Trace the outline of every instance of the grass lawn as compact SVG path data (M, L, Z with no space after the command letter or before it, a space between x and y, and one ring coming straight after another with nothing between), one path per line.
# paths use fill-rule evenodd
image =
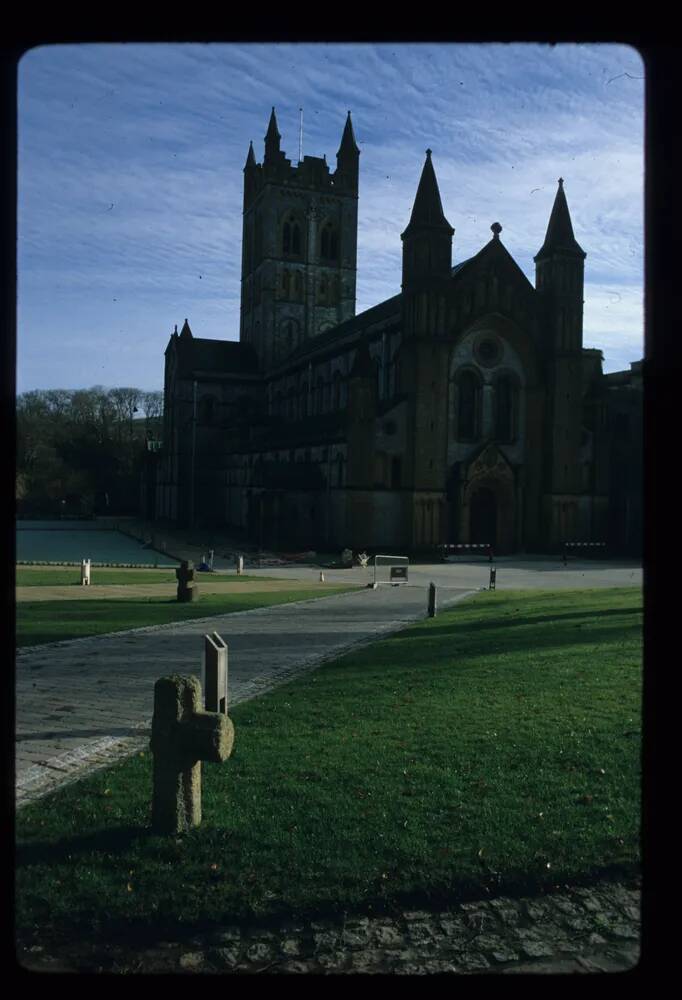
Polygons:
M498 892L522 892L636 870L639 854L641 666L641 592L629 588L582 591L483 592L429 620L346 656L232 711L236 734L234 754L224 765L203 765L204 824L182 838L158 838L150 834L151 757L148 751L25 808L17 814L17 927L21 937L121 931L136 938L222 921L435 903Z
M125 569L101 567L91 567L91 586L108 585L127 585L168 583L178 585L174 569L159 570L151 569ZM80 567L37 567L33 568L16 566L16 586L73 586L80 589ZM228 584L262 579L263 578L243 575L239 578L234 571L230 573L206 573L196 572L195 577L200 586L202 579Z
M239 592L239 583L248 579L244 577L234 581L234 593L200 594L197 600L186 604L178 603L175 597L161 596L103 599L43 601L23 601L16 604L16 646L21 647L113 632L140 627L253 609L287 602L311 599L356 589L352 587L323 585L314 589L292 581L291 589ZM264 589L270 582L265 579Z

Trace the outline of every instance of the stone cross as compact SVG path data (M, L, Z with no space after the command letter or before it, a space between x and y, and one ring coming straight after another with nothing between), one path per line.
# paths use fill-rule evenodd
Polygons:
M208 712L216 712L227 715L228 711L228 647L218 633L214 632L211 636L207 634L203 637L205 641L204 658L204 675L205 707Z
M177 594L177 600L180 602L188 602L194 600L198 593L198 589L194 580L194 563L190 560L183 560L179 568L175 570L176 577L178 581Z
M434 583L431 581L428 591L428 616L431 618L435 617L437 613L437 589Z
M81 585L90 585L90 578L91 560L89 559L87 560L83 559L81 565Z
M161 678L156 682L154 690L154 710L150 748L153 754L152 831L160 835L176 835L200 825L202 817L201 804L201 761L222 763L230 756L234 740L234 727L226 714L203 711L201 707L201 684L197 678L173 675Z

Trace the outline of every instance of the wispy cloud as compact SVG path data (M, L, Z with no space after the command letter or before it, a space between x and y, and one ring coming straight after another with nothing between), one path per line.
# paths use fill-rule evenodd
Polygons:
M347 108L351 109L362 155L359 210L358 311L400 290L401 232L407 225L426 147L432 148L446 214L455 228L454 259L470 257L490 238L489 224L500 220L505 244L532 281L534 256L542 242L559 175L564 176L577 239L586 251L585 343L605 350L607 371L622 367L642 354L643 70L638 54L625 46L327 44L171 45L68 45L35 49L21 60L19 79L19 289L18 388L138 383L149 388L162 386L164 349L173 326L188 316L196 335L228 339L238 337L243 166L250 138L260 159L270 106L276 105L283 146L294 161L298 152L299 107L304 107L304 153L325 156L333 168ZM610 291L620 296L618 309L609 299Z

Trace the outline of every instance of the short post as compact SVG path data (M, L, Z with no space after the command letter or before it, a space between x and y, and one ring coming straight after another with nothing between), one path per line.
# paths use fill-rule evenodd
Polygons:
M211 571L213 571L214 556L214 550L210 548L209 553L209 557L208 562L210 572Z
M91 582L90 577L91 563L90 559L83 559L81 565L81 585L90 585Z
M201 709L201 684L197 678L173 675L159 679L154 687L154 711L150 746L153 756L152 831L161 835L177 835L201 824L201 760L222 763L230 756L234 740L234 727L226 714L206 712Z
M207 712L215 712L228 715L228 646L217 632L213 632L212 636L207 634L204 636L205 644L204 674L205 708Z
M496 569L491 566L490 571L489 590L496 590Z
M428 589L428 617L432 618L436 617L437 611L437 589L435 584L431 582Z
M324 572L321 571L319 577L319 581L320 583L324 583L325 581L325 577Z
M244 566L244 559L243 555L237 555L237 575L239 576L243 574Z
M177 591L177 600L180 602L189 602L195 599L198 593L198 589L194 581L194 563L190 560L183 560L180 566L175 571L178 582Z

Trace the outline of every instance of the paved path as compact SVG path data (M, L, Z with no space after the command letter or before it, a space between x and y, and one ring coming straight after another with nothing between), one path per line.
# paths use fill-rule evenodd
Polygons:
M216 630L230 643L230 704L245 700L350 648L389 633L425 616L427 582L437 582L441 608L488 584L489 565L475 562L410 568L410 586L361 591L313 601L46 645L17 652L17 803L30 801L148 742L154 680L166 672L199 673L203 633ZM147 951L109 943L101 949L76 942L56 954L36 945L18 954L22 966L42 971L282 973L574 973L623 971L635 967L639 957L639 885L605 883L588 889L570 888L546 898L496 899L456 904L443 912L407 911L384 917L349 916L341 922L326 920L268 928L228 926L195 939L161 942ZM566 568L552 561L496 560L498 588L642 586L641 568L634 564L570 563ZM313 580L319 578L319 568L288 567L258 571L258 575ZM364 582L372 578L370 570L325 571L328 582Z
M271 607L81 639L54 643L18 650L16 670L16 789L18 806L39 796L148 742L155 680L167 673L200 674L204 633L218 631L229 645L229 700L232 705L254 696L350 648L396 630L426 615L426 589L416 586L362 590L317 600ZM471 592L462 587L440 592L441 607Z

